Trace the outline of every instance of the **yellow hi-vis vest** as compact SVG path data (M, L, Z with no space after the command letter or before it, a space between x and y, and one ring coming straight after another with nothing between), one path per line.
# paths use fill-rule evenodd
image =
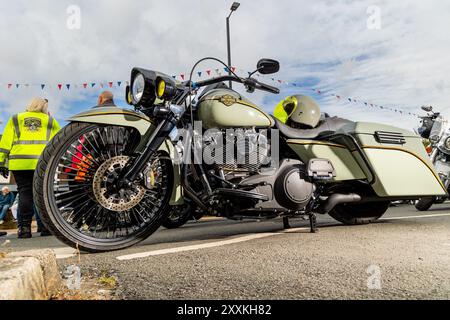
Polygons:
M8 167L10 171L17 170L35 170L38 160L46 145L60 129L59 125L53 117L40 112L25 112L14 115L10 118L5 128L0 141L0 167Z

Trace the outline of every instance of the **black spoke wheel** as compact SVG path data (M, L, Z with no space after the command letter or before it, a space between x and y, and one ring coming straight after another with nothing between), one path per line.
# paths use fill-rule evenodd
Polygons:
M118 177L127 169L127 165L140 139L139 133L133 128L76 123L71 123L58 133L46 147L37 166L34 179L34 200L46 227L59 239L70 246L91 252L118 250L131 246L145 239L158 229L167 216L166 208L170 199L173 183L173 170L171 161L167 154L159 152L151 159L142 179L130 186L121 185Z

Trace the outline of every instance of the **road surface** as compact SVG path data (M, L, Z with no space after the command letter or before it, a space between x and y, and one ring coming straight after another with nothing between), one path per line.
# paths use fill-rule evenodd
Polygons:
M345 226L326 216L318 217L319 233L309 234L308 221L291 220L292 229L283 230L281 220L258 222L238 222L216 219L190 223L180 229L172 230L161 229L144 242L126 250L99 254L83 254L74 257L74 251L52 237L42 238L35 234L33 239L17 240L13 234L0 238L0 242L9 241L4 247L16 251L37 248L54 248L62 271L71 264L79 265L83 274L112 275L118 279L117 297L127 299L450 299L450 203L434 206L430 211L423 213L408 205L392 207L378 223L360 226Z

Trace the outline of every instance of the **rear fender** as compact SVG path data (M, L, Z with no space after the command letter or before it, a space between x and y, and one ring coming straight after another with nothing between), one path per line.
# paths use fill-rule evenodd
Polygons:
M78 122L119 126L135 128L141 135L141 144L137 147L138 150L144 147L145 136L146 138L157 128L150 118L142 114L129 109L123 109L116 107L99 107L78 114L67 120L70 122ZM173 170L174 184L170 201L170 205L179 205L184 203L183 194L181 183L181 171L180 164L176 161L173 160L176 159L176 151L172 142L170 139L167 139L158 150L165 152L170 158L172 162Z

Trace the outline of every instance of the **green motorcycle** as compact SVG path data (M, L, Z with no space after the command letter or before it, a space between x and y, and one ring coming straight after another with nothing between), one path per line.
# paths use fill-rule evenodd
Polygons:
M279 70L279 62L269 59L260 60L255 71L243 79L230 70L230 74L197 82L191 81L198 64L208 59L225 64L216 58L205 58L196 63L191 71L189 80L178 82L166 74L140 68L132 69L130 85L127 89L127 100L136 110L107 107L91 109L72 117L69 124L61 130L47 146L39 161L34 178L34 197L44 224L57 238L71 246L92 252L123 249L145 239L158 229L167 218L172 206L181 206L188 200L203 212L232 219L269 219L279 217L309 216L314 231L316 214L328 214L347 225L374 222L385 213L391 201L446 195L447 191L432 166L420 138L413 133L399 128L372 123L354 122L333 117L323 117L315 127L295 127L268 114L223 83L230 81L243 84L249 93L258 90L277 94L280 90L256 80L255 74L273 74ZM295 109L302 111L303 102L285 98L281 105L288 115ZM183 136L181 146L177 147L170 137L174 132Z

